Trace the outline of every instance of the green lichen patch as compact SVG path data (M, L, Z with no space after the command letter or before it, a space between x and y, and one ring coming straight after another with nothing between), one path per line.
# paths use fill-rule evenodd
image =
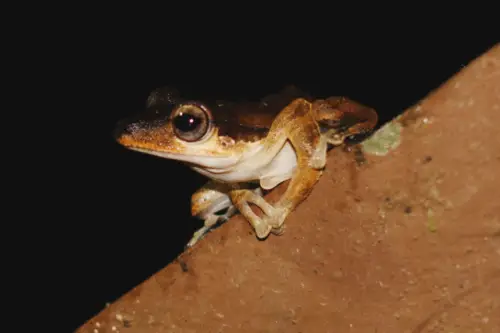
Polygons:
M396 121L393 121L386 124L382 127L376 132L368 139L361 143L362 148L365 153L374 155L379 156L385 156L391 151L395 149L400 145L401 139L401 135L402 127L400 123Z

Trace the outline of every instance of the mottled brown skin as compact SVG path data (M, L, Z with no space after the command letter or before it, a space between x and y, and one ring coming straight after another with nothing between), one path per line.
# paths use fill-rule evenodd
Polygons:
M126 147L151 154L168 153L168 158L175 158L180 155L193 157L188 163L195 163L200 156L222 158L241 157L258 143L260 151L254 157L256 168L262 168L257 161L264 159L272 160L287 142L291 144L295 153L297 163L286 191L279 201L273 205L266 202L262 195L247 185L249 181L257 181L264 188L272 188L285 179L248 179L243 182L213 182L193 195L192 206L192 214L198 216L215 201L230 198L232 203L252 225L259 239L264 239L270 232L280 235L283 231L284 221L290 212L307 197L320 177L326 162L326 153L329 148L342 144L346 138L354 135L368 133L374 128L377 122L377 115L374 110L343 97L332 97L325 99L314 99L293 87L287 87L281 93L268 96L259 103L242 103L238 104L226 102L202 103L210 110L213 133L203 140L196 147L184 143L175 136L170 115L175 107L184 101L172 88L160 88L153 92L148 99L145 112L141 114L139 119L129 119L121 123L117 128L117 141ZM217 179L216 169L198 166L198 171L207 173ZM252 161L242 161L240 170L251 172ZM264 214L261 218L250 209L249 203L254 204L262 210ZM218 221L212 214L205 221L206 230ZM238 172L238 164L233 168Z
M257 102L236 103L229 101L203 101L203 104L207 105L211 112L220 136L227 136L232 138L236 141L252 142L264 138L268 133L270 128L278 113L293 100L300 97L309 98L307 94L293 87L287 87L279 94L270 95ZM172 134L169 130L168 125L172 111L178 104L191 101L180 96L176 89L166 86L153 91L148 98L145 110L134 116L120 121L116 129L116 134L118 141L126 146L138 144L150 147L154 149L164 149L164 147L170 147ZM135 138L130 138L123 135L128 130Z

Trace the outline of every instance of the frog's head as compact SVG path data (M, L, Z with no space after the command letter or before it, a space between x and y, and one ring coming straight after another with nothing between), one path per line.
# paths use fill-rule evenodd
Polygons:
M188 101L180 100L174 90L167 87L154 90L147 99L145 110L136 116L120 121L115 130L115 139L126 148L144 153L210 168L223 168L236 164L243 150L242 145L238 145L233 138L219 134L219 128L216 124L213 113L208 106L196 101Z

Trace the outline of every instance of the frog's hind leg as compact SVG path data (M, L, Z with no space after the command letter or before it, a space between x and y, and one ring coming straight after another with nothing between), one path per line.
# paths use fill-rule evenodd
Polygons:
M194 233L186 247L191 247L204 237L217 223L223 223L236 214L238 210L231 200L228 194L230 190L237 188L251 188L248 186L237 184L228 184L212 181L208 181L205 185L192 195L191 202L191 212L193 216L204 221L204 225ZM262 190L258 187L252 190L257 195L262 195Z
M345 97L331 97L325 100L316 100L313 104L313 109L315 110L318 123L323 136L331 146L337 146L343 143L346 138L352 136L365 135L371 133L376 125L378 120L377 112L371 108Z
M313 187L320 177L326 161L327 140L322 136L310 103L304 99L299 98L295 100L282 110L274 122L263 144L268 153L276 153L288 140L294 148L297 159L297 166L285 192L276 204L272 205L266 202L264 198L256 196L248 191L244 190L235 190L230 192L231 199L255 230L257 237L261 239L267 237L270 232L280 235L283 231L284 221L290 212L309 195ZM250 208L248 203L253 203L261 209L265 215L261 218L257 216Z

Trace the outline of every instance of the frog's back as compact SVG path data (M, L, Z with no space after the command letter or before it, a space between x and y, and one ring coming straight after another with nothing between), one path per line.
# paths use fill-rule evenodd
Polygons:
M242 103L222 102L218 103L212 107L212 113L219 129L219 135L228 136L238 141L242 140L249 142L257 141L263 138L267 135L272 124L277 115L293 100L300 97L310 99L308 94L293 86L288 86L278 93L269 95L265 97L259 102L248 102Z
M183 97L178 90L170 86L166 86L155 89L149 96L146 103L146 108L140 113L133 116L125 121L147 128L154 126L159 126L169 121L170 115L177 105L187 101L196 102L205 105L210 111L220 136L227 136L233 139L237 142L241 141L252 142L257 141L263 138L267 135L272 124L279 112L295 99L301 97L310 99L309 95L294 86L287 86L280 92L266 96L259 101L234 102L218 101L213 102L193 99Z

